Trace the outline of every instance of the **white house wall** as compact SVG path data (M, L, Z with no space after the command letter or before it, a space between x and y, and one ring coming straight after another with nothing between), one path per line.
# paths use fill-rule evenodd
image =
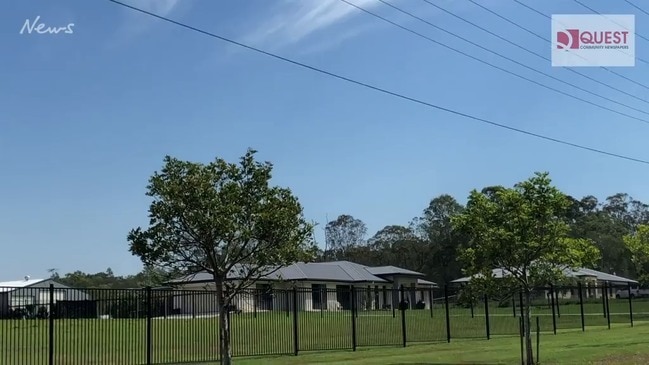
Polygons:
M428 288L417 287L415 278L408 278L396 277L393 283L353 283L356 294L356 304L359 310L376 310L397 308L401 298L399 287L403 284L405 289L404 293L413 308L417 301L422 300L426 303L426 308L430 308ZM193 314L197 315L218 313L218 303L215 293L215 287L213 283L186 284L174 295L173 307L182 314ZM340 310L343 303L340 303L337 290L338 286L351 286L351 284L336 282L304 281L294 283L297 291L297 311L321 311L314 305L312 284L326 284L326 309L321 309L328 311ZM273 311L293 311L292 283L274 283L259 281L257 285L271 284L277 290L273 292L271 303ZM233 299L233 305L242 312L264 311L259 294L256 301L254 291L244 291ZM202 294L206 289L209 294ZM252 289L257 287L252 285Z

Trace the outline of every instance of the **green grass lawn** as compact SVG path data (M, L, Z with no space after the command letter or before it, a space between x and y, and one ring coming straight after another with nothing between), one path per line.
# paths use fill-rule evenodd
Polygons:
M414 364L423 365L480 364L520 364L520 343L518 337L500 337L489 340L455 340L450 343L408 345L406 348L363 348L353 352L330 352L310 353L295 357L255 358L244 358L235 360L236 365L299 365L303 364L388 365ZM562 330L556 336L551 334L541 334L540 361L543 365L565 364L570 365L645 365L649 363L649 324L644 323L632 328L620 324L613 326L611 330L600 327L589 329L585 332L570 330Z
M56 364L140 364L146 362L147 323L146 319L61 319L54 321L55 359ZM354 329L358 348L376 346L401 346L403 342L402 312L396 311L394 318L392 311L360 311L353 322L350 311L334 312L299 312L297 323L297 344L300 354L297 358L285 357L285 361L299 361L311 351L334 350L351 350L354 344ZM431 310L413 310L405 312L405 336L408 344L437 342L445 344L441 348L454 348L456 339L483 339L484 341L464 342L468 348L477 347L489 352L493 344L509 344L512 340L494 339L502 335L517 336L519 329L519 317L514 317L512 307L499 308L490 304L489 312L491 340L486 342L485 305L473 307L473 318L469 308L453 307L449 309L451 345L447 345L447 329L445 307L440 305ZM151 338L153 363L167 363L204 362L218 360L218 317L205 318L156 318L151 321ZM267 355L293 355L295 347L294 328L295 324L291 313L276 311L254 314L232 315L232 349L235 356ZM48 363L48 320L0 320L0 365L35 365ZM562 304L555 316L557 330L581 329L580 306L573 304ZM607 325L607 320L603 315L601 302L584 304L587 333L594 327ZM628 300L610 300L611 321L613 325L629 327ZM540 306L533 309L533 316L538 317L542 332L551 333L553 329L551 308ZM637 322L649 320L649 302L635 301L634 316ZM548 335L547 340L555 337Z

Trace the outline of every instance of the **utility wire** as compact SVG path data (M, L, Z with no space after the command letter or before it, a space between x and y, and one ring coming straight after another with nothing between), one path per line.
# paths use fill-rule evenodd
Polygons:
M438 105L376 86L363 82L297 61L236 41L171 19L124 3L117 0L106 0L121 6L150 16L192 31L259 53L306 69L363 87L388 95L434 109L442 111L496 127L552 142L595 153L612 157L644 164L649 166L649 160L632 157L578 144L560 139L543 135L489 120Z
M551 63L551 59L543 55L533 51L519 44L514 42L487 29L436 4L428 0L422 0L426 3L454 17L479 29L491 35L516 47L522 50L546 61ZM633 94L618 88L575 70L571 68L567 68L566 70L579 75L589 80L597 83L628 96L636 99L645 103L649 103L648 101Z
M504 20L526 31L531 33L549 43L553 43L550 40L535 33L506 18L495 12L477 3L473 0L467 0L474 4L486 10ZM513 0L513 1L529 10L534 12L546 18L552 20L551 16L548 15L518 0ZM649 89L649 87L626 77L606 67L600 66L604 69L612 73L644 88ZM649 65L649 61L637 56L635 58L636 60Z
M601 15L605 17L604 15L600 13L596 10L590 7L582 2L578 0L573 0L574 2L587 9L593 12L593 13ZM649 38L646 37L636 32L635 31L635 35L647 41L649 41ZM612 22L620 26L622 25L616 23L611 20L611 22Z
M477 61L547 89L583 102L595 107L605 110L645 123L649 124L649 120L637 117L631 115L582 98L547 85L496 65L436 40L416 31L401 25L351 2L347 0L339 0L355 8L401 29L416 35L436 44ZM378 1L389 6L401 12L426 23L446 33L454 36L493 54L508 60L532 71L539 73L545 76L583 91L609 101L640 112L645 114L649 113L644 111L603 96L560 79L528 66L524 64L478 44L435 25L413 14L399 8L382 0Z
M648 12L642 8L628 0L623 0L627 3L638 10L647 15L649 15L649 12Z

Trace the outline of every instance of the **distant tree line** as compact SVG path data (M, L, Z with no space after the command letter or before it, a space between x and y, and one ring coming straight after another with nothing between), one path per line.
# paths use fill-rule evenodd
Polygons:
M345 214L325 225L325 248L319 252L317 261L346 260L370 266L393 265L421 272L435 282L445 283L463 276L462 267L459 257L462 244L466 242L468 238L452 228L451 219L464 211L465 207L450 195L444 194L431 200L420 216L416 217L407 225L388 225L368 238L366 225L361 219ZM608 197L602 201L591 195L579 199L568 196L571 204L565 218L569 224L571 237L591 240L600 251L601 257L593 269L622 276L642 279L644 273L639 265L633 263L638 261L624 242L624 237L634 235L640 226L649 223L649 205L635 199L625 193L618 193ZM482 194L494 195L504 187L492 186L482 189Z
M439 283L445 283L463 276L459 255L460 247L468 239L452 228L451 219L464 211L465 207L450 195L444 194L432 199L420 216L413 218L408 225L387 225L368 238L366 224L360 219L344 214L325 225L325 248L318 252L316 261L346 260L370 266L393 265L425 273L429 279ZM649 205L634 199L626 193L617 193L601 201L591 195L578 199L570 197L571 207L565 217L569 223L571 237L590 239L601 252L601 258L593 269L627 277L644 279L644 270L623 240L624 236L633 236L640 226L649 224ZM73 287L84 288L128 289L159 286L176 275L165 270L146 268L137 274L121 276L115 275L109 267L105 272L89 273L77 271L61 275L53 269L51 277L61 283ZM495 186L482 189L482 194L494 194L503 187Z

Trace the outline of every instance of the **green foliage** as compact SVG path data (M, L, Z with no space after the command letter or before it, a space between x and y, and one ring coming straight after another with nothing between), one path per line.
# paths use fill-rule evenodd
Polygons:
M635 267L638 277L638 281L645 285L649 284L649 225L643 225L638 226L636 231L632 234L628 234L623 237L623 241L627 248L631 253L631 260Z
M326 248L324 253L326 257L324 259L338 260L345 259L349 259L349 254L357 250L356 249L365 245L365 237L367 230L365 223L361 220L357 219L350 215L342 214L335 220L327 223L325 227L325 232Z
M465 211L453 220L455 228L467 235L468 241L459 255L465 266L466 272L471 275L480 274L486 279L493 276L492 272L493 268L503 268L526 291L535 286L553 283L563 277L563 269L592 265L599 257L598 249L588 240L568 237L569 226L565 218L570 203L566 196L553 186L547 173L537 173L535 176L508 189L499 189L491 194L475 191L471 191Z
M453 218L463 212L464 207L455 200L451 195L443 194L431 200L428 206L424 211L422 216L415 219L411 224L418 237L424 242L428 248L428 253L430 265L426 268L432 279L441 283L447 283L457 278L462 274L461 265L458 259L458 247L467 239L461 231L454 229L452 222Z
M173 271L195 272L202 270L212 275L216 290L221 314L225 311L233 297L260 278L296 261L306 261L312 259L315 253L312 236L313 225L305 221L301 205L289 189L270 185L272 166L269 162L261 163L254 160L255 150L248 150L236 165L219 158L208 164L189 162L167 156L164 160L164 167L150 178L146 194L153 198L149 211L150 222L148 229L136 228L129 233L130 251L141 259L146 266L168 268ZM229 317L222 314L219 318L220 326L220 344L223 364L231 364L230 330Z
M531 334L530 310L532 298L531 294L533 287L551 284L565 276L565 270L592 265L599 257L599 251L589 240L569 237L570 227L567 220L571 201L553 185L547 173L538 173L529 179L517 184L510 189L500 187L481 192L471 191L466 208L462 213L453 218L454 228L466 234L467 242L460 252L460 258L465 265L466 272L470 275L480 275L476 280L486 281L485 290L491 290L491 286L498 286L518 284L524 295L524 321L526 360L527 365L534 364ZM501 268L506 275L504 280L494 280L494 268Z
M229 273L236 273L242 280L238 286L230 288L232 294L282 265L312 258L314 251L312 236L313 225L304 220L301 205L288 188L269 186L273 164L256 162L254 158L255 150L248 150L237 165L219 158L208 164L183 161L167 156L163 169L150 178L147 195L154 198L149 210L150 224L148 229L136 228L129 233L130 251L148 265L186 271L204 270L212 274L218 283L227 284L226 277Z

